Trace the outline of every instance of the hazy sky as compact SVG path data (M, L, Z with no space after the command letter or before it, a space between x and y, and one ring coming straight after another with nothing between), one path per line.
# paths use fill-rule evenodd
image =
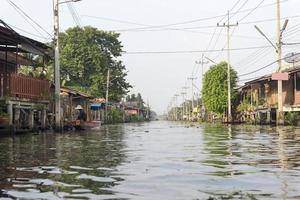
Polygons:
M218 22L223 23L227 21L222 17L214 17L226 14L228 10L232 9L231 14L240 11L231 17L231 23L239 22L239 26L235 28L231 38L231 48L235 49L253 47L270 46L254 28L254 24L258 25L273 41L276 35L276 13L275 0L184 0L84 0L72 4L79 15L82 26L91 25L104 30L115 30L121 33L120 38L126 52L136 52L195 51L217 49L222 49L226 43L226 28L215 28ZM189 87L191 83L186 79L194 72L198 78L196 81L197 87L201 88L201 67L194 62L201 58L202 52L197 53L143 54L124 54L121 58L129 71L128 81L134 86L133 92L140 92L146 101L148 99L154 110L161 114L165 110L173 95L182 92L182 88L186 83ZM259 49L235 50L231 52L231 63L240 75L252 71L270 63L276 59L274 49L268 47ZM35 29L14 10L7 0L0 0L0 18L10 25L14 26L19 33L44 42L49 40L49 36L35 25ZM52 0L11 0L24 10L28 15L50 33L53 32ZM289 23L283 36L284 42L300 42L300 0L281 0L281 18L289 17ZM66 4L60 4L60 20L61 30L75 25L74 21ZM247 76L241 76L240 80L248 79L276 70L276 64L265 69ZM218 62L226 59L226 52L211 52L204 55ZM284 54L297 51L297 46L284 47ZM209 64L204 66L204 71L208 70ZM145 29L148 25L155 27ZM40 35L48 38L44 39ZM19 29L27 31L27 33Z

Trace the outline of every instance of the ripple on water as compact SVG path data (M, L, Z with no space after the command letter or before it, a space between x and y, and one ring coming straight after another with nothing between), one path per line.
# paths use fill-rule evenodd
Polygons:
M77 175L76 179L87 179L97 182L108 183L112 183L116 181L116 180L110 177L101 177L84 174L82 174L78 176Z
M1 187L0 198L15 199L138 199L158 199L171 200L194 199L245 199L300 199L300 130L279 132L275 129L247 126L234 126L200 125L200 129L193 127L185 128L182 124L163 122L154 122L145 124L129 124L114 126L108 126L98 132L63 134L46 134L17 136L13 139L0 139L0 181Z

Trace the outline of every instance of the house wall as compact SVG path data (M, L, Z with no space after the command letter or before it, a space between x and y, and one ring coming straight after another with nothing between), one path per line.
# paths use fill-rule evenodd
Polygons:
M283 105L293 105L294 103L294 80L293 76L291 76L288 81L283 81Z
M253 106L254 105L258 105L259 98L264 98L259 94L261 93L260 89L265 91L265 95L266 103L268 107L276 107L277 105L277 94L278 90L277 89L278 85L277 81L266 81L268 82L260 83L255 83L251 85L251 89L250 88L247 90L251 90L251 97ZM293 105L295 101L296 104L300 104L300 91L296 91L296 94L294 98L295 91L294 88L294 78L292 75L288 81L283 81L283 104L286 105Z
M300 91L297 91L296 88L297 87L294 87L294 93L295 94L294 97L294 104L296 105L300 105ZM297 80L299 83L300 80L296 78L296 74L293 74L294 80L294 86L296 85Z
M273 107L277 105L277 82L275 81L270 81L266 84L268 84L267 101L268 106Z

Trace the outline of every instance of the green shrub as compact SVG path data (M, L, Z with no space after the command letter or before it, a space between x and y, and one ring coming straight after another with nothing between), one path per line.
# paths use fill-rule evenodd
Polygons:
M119 123L123 122L123 113L124 115L123 111L117 108L112 108L107 111L108 113L107 112L108 118L108 123Z
M298 123L300 120L300 116L299 112L286 112L284 116L284 120L286 125L298 125Z

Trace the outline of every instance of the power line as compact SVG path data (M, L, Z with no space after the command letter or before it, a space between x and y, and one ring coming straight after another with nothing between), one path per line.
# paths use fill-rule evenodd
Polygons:
M232 19L243 7L247 4L249 0L245 0L245 1L236 12L236 13L231 15L229 19Z
M81 25L80 19L77 13L77 12L73 6L70 2L67 2L67 6L72 16L73 20L74 21L76 25L80 27Z
M10 24L7 24L12 27L13 27L13 28L23 32L30 35L43 39L47 40L49 38L47 38L43 36L32 33L20 28Z
M18 10L26 17L30 20L37 26L47 34L51 37L53 36L48 32L39 24L34 20L24 11L17 5L12 1L11 0L7 0L7 2L11 5L17 10Z
M239 75L239 77L244 76L246 76L257 72L270 66L271 66L279 61L289 58L293 57L295 55L291 55L286 57L285 57L274 61L269 64L266 65L253 71Z
M228 49L216 49L212 50L199 50L181 51L141 51L123 52L123 54L174 54L191 53L196 53L219 52L227 50ZM270 46L255 46L253 47L247 47L235 48L229 49L232 51L247 50L254 49L258 49L268 47Z
M214 28L214 32L213 33L206 49L209 49L211 44L216 32L217 28L217 26L213 26L216 28ZM229 11L230 12L238 5L241 0L237 0L237 1L232 7ZM224 15L223 18L222 18L218 21L218 25L222 20L224 20L225 17L226 19L226 15ZM219 35L221 32L220 30ZM247 1L249 0L245 0Z
M20 16L34 29L40 36L40 37L44 37L44 35L31 23L28 19L23 16L23 14L8 1L9 4L15 9L17 13L19 13Z
M211 25L207 26L200 26L186 27L176 28L179 30L187 30L204 29L215 28L215 26L214 25ZM268 18L270 19L266 19L251 21L240 23L238 24L241 25L255 24L259 23L272 21L276 21L276 18ZM169 28L164 28L162 29L145 30L128 31L129 32L133 32L154 31L164 31L172 30ZM295 18L300 18L300 15L296 15L292 16L282 17L281 20ZM122 32L127 32L127 31L119 31Z
M120 32L131 31L136 30L151 29L167 27L172 26L180 25L184 24L188 24L197 22L210 20L219 18L223 18L223 20L225 16L226 18L226 14L222 14L224 15L219 15L208 17L185 21L174 23L167 24L161 25L150 26L138 28L126 29L113 30L111 31ZM230 13L230 15L247 12L257 9L257 5L256 7L247 9L241 10L237 12L234 12ZM272 6L276 4L277 3L269 3L271 4L267 4L259 6L259 8L262 8ZM280 2L286 2L290 0L288 0L283 0ZM141 25L144 26L146 25ZM89 17L91 17L90 15ZM95 18L97 18L96 16ZM120 21L119 19L118 21ZM138 25L137 23L136 25Z
M242 21L250 15L257 9L260 7L265 0L262 0L258 5L251 10L250 11L250 12L240 19L239 22Z

